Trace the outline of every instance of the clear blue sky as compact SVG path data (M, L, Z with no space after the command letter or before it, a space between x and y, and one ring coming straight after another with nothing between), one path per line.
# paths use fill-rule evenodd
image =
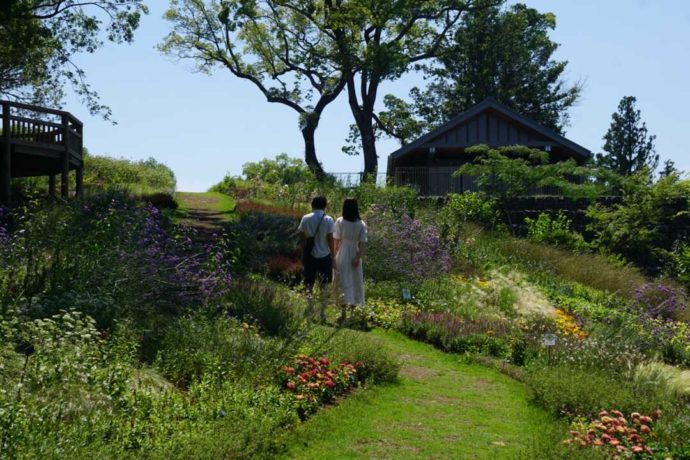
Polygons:
M95 55L79 56L78 61L86 71L90 82L113 111L116 126L88 114L75 98L70 97L66 107L85 122L85 142L91 153L136 159L153 157L169 165L177 175L179 191L202 191L221 179L225 173L239 174L244 163L285 152L296 157L302 157L302 139L297 127L297 116L291 109L267 103L249 83L235 78L220 68L211 76L191 72L191 62L175 62L159 53L155 47L167 33L168 24L161 18L168 2L163 0L148 0L151 14L143 19L132 46L108 45ZM566 136L595 152L600 151L603 136L621 97L634 94L650 132L657 135L657 150L663 159L672 158L682 170L690 171L690 148L686 141L690 127L690 81L690 0L525 0L529 6L556 13L558 24L551 37L561 45L556 57L569 61L567 78L585 82L582 100L571 112L571 123ZM317 152L326 169L332 172L355 172L362 169L362 157L349 157L340 152L352 118L343 96L326 110L317 134ZM419 82L419 75L409 75L396 83L387 85L381 93L392 92L405 97L409 87ZM393 140L379 143L380 165L383 171L387 155L398 147Z

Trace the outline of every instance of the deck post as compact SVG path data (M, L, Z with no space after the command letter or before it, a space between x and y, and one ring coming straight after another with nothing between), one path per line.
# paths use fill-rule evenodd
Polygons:
M55 197L56 193L56 175L54 174L50 174L49 176L49 180L48 195L51 197Z
M0 152L0 204L9 204L10 200L11 174L11 134L10 111L10 106L9 102L3 102L2 107L3 114L2 123L3 142Z
M84 171L83 165L80 165L76 170L76 184L75 193L77 197L81 197L83 192L83 169Z
M63 141L64 149L61 160L61 195L63 199L67 199L69 192L69 170L70 162L69 139L69 120L67 115L63 113L62 118Z

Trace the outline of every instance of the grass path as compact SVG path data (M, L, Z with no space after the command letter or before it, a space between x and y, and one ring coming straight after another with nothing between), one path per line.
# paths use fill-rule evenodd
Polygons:
M317 459L321 458L432 459L517 458L535 458L530 450L546 441L556 423L542 411L527 402L527 394L523 385L496 371L482 366L462 363L457 356L443 353L430 346L408 339L397 333L376 331L378 335L398 354L403 363L400 383L362 390L344 400L338 405L321 411L289 435L287 458Z
M179 192L175 194L179 205L177 212L177 218L182 222L192 226L204 233L212 233L218 230L226 222L232 219L235 202L230 196L216 192L205 192L201 193L187 192Z

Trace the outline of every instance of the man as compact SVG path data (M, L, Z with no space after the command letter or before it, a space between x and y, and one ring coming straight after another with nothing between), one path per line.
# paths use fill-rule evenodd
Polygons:
M320 320L325 321L325 311L328 294L328 286L332 281L333 260L335 255L335 249L333 237L335 226L334 220L326 214L327 200L324 196L318 196L312 199L312 212L302 217L298 229L304 245L309 238L313 238L313 247L310 253L304 256L304 277L308 295L309 305L307 314L311 314L313 307L313 289L315 284L319 286L320 300Z

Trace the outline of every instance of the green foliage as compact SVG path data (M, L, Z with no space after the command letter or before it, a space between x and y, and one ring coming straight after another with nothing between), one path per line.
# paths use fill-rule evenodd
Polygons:
M557 366L543 367L533 370L525 375L526 382L530 389L535 402L556 416L564 416L571 418L578 416L594 417L604 407L616 407L625 412L642 411L651 411L658 408L655 401L636 398L630 388L622 382L619 382L619 378L603 369L583 369L562 364Z
M503 319L486 317L475 320L466 320L451 313L433 313L419 312L414 314L407 314L403 316L401 331L411 337L421 341L429 343L447 352L477 354L486 354L497 357L507 357L509 353L507 338L511 330L511 326L509 322Z
M154 365L166 378L181 388L187 388L192 384L201 381L219 383L226 381L246 380L254 384L270 384L277 370L288 357L289 351L282 349L280 342L262 337L256 327L236 320L227 315L208 311L201 311L179 318L166 331L161 343Z
M322 112L344 90L346 78L337 56L339 48L333 35L327 32L333 15L330 10L338 9L326 2L304 9L296 5L273 0L262 2L202 2L194 0L173 0L164 17L171 25L171 30L159 48L166 54L193 60L197 70L208 73L216 66L224 67L235 77L251 82L268 102L281 104L294 110L299 118L299 126L305 142L305 160L312 171L319 175L324 174L316 156L314 133L318 126Z
M304 162L300 159L290 158L287 154L283 153L276 156L275 160L265 159L255 163L247 163L243 165L243 175L248 180L258 180L269 184L290 185L300 183L307 183L315 181L315 177Z
M11 98L44 105L59 105L65 97L64 87L68 82L83 100L91 114L102 114L107 120L110 116L110 109L100 104L98 94L86 83L84 71L75 64L75 56L81 53L92 53L103 46L103 36L113 43L131 43L142 14L146 14L148 10L141 0L103 0L86 3L74 0L61 1L57 3L43 0L6 0L0 8L0 68L0 99Z
M84 201L77 200L62 204L30 203L27 207L14 210L12 228L0 254L0 312L15 307L31 316L40 317L53 314L61 309L76 308L95 317L100 327L112 327L117 320L136 319L143 328L156 324L161 318L178 312L185 306L223 290L227 277L217 278L227 267L222 255L217 257L212 245L207 254L194 247L186 230L171 225L155 207L135 200L123 193L111 191L91 197Z
M679 281L683 283L686 287L690 288L690 244L686 243L681 245L674 252L674 262L673 264L674 268L673 272L677 277Z
M176 178L173 171L166 165L151 158L144 160L135 160L119 159L106 156L90 155L85 149L84 154L84 184L85 192L93 194L114 188L118 188L135 195L140 195L157 205L162 203L164 208L174 208L175 206L172 196L176 188ZM44 177L18 179L13 181L23 194L45 193L48 187L48 180Z
M166 193L171 194L175 192L176 184L176 178L172 170L166 165L151 158L135 161L123 159L117 159L104 156L94 156L90 155L85 158L84 184L87 189L101 190L111 187L120 187L136 194Z
M235 259L235 271L242 273L253 271L264 272L270 257L283 256L294 259L298 254L298 240L296 230L299 223L298 217L259 212L261 213L242 213L238 219L227 224L223 238L225 246Z
M396 80L414 65L437 56L440 50L439 43L443 43L451 34L469 8L467 4L450 0L431 0L421 3L410 0L383 0L373 3L366 0L356 0L336 6L327 16L329 32L341 38L337 40L338 50L334 60L344 67L344 75L350 75L347 87L350 108L356 125L351 131L350 140L358 146L343 148L348 153L353 153L360 145L364 159L364 173L376 173L377 165L375 115L374 111L381 84L387 80Z
M440 214L440 226L441 234L446 238L452 241L457 241L461 238L463 231L463 227L469 222L477 224L489 229L494 229L500 220L495 201L480 193L467 192L460 194L449 194Z
M557 26L553 13L541 13L522 4L516 4L506 8L506 2L483 1L475 3L452 38L440 53L438 65L424 69L431 83L426 89L415 88L409 93L413 102L409 104L392 95L384 97L385 112L378 115L384 126L405 144L424 132L428 132L488 97L492 97L522 114L556 131L561 131L568 122L568 111L578 100L581 89L581 84L568 85L564 79L567 61L557 61L552 58L558 46L548 35Z
M667 265L672 264L674 248L690 240L690 180L681 180L677 173L660 179L655 183L649 185L646 172L642 172L633 176L627 183L622 203L609 207L594 205L587 212L590 222L588 229L595 233L594 244L609 251L619 254L651 274L659 274Z
M352 363L360 362L362 366L358 366L358 378L364 382L373 383L389 383L397 381L401 363L393 355L392 349L382 340L372 335L357 331L342 329L336 332L331 331L325 328L317 328L311 334L305 351L310 354L324 354L330 356L333 362L346 361Z
M582 250L588 247L581 234L571 230L572 222L560 211L553 219L550 214L545 213L541 213L536 220L528 218L524 219L528 230L528 238L534 241L542 243L552 244L575 250Z
M572 181L573 176L586 178L597 172L585 167L578 166L573 160L549 163L549 154L543 151L522 146L508 146L493 149L485 145L478 145L466 149L466 153L475 156L475 160L462 166L455 174L472 176L481 191L502 204L508 200L519 196L532 194L535 188L548 187L560 191L563 195L572 199L597 197L601 192L602 186L585 180L582 184L577 184Z
M262 331L269 335L289 336L297 332L299 324L297 324L298 314L296 302L290 296L286 289L265 280L256 281L244 280L238 282L223 300L228 312L233 316L257 324Z
M636 98L632 96L626 96L621 99L618 106L618 111L613 113L611 125L604 137L605 143L603 147L606 154L597 154L597 163L623 176L629 176L645 170L652 172L657 168L659 161L659 155L655 153L654 144L656 136L652 135L648 137L646 125L641 119L641 112L635 108Z

